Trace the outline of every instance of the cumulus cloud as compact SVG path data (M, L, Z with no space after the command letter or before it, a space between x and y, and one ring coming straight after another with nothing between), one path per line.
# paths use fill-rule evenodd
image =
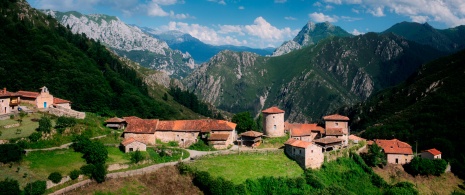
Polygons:
M168 16L169 14L162 9L158 4L152 2L150 3L149 4L147 8L147 14L150 16Z
M310 14L309 15L310 19L316 22L329 22L333 23L338 21L338 16L333 15L333 16L326 15L322 13L319 13L315 12Z
M355 29L350 33L357 36L358 35L364 34L364 33L359 31L356 29Z
M239 6L238 9L240 10L244 10L246 8L243 6Z
M357 4L361 6L357 10L362 10L366 13L370 13L374 16L381 17L386 16L386 12L409 17L413 22L421 22L434 21L446 24L446 25L451 27L459 25L465 25L465 1L461 0L396 0L384 1L362 0L324 0L324 2L337 5L346 4Z
M287 27L282 29L279 29L273 26L269 23L262 17L259 17L254 20L254 24L250 25L245 25L244 29L247 34L250 35L258 37L263 40L265 41L269 41L273 42L282 40L285 37L289 37L291 34L291 29Z

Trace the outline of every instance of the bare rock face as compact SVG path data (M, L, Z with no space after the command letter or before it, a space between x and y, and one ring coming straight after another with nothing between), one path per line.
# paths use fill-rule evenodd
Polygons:
M44 12L56 18L62 25L70 28L73 33L84 33L87 37L98 40L116 52L120 56L129 58L133 61L137 62L146 67L165 72L165 73L174 78L182 78L188 75L196 66L193 59L189 53L183 53L178 50L172 50L167 43L151 36L145 33L137 27L128 25L123 22L117 17L100 14L96 14L84 15L77 12L57 12L49 10L45 10Z

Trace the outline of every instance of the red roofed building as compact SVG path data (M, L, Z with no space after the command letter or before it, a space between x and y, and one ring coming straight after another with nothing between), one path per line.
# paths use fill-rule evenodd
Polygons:
M242 145L254 147L259 146L262 140L263 133L254 131L247 131L240 134L240 138L238 138L238 143Z
M112 117L114 118L111 118L105 121L106 125L106 127L112 128L115 129L123 129L125 128L127 124L125 119L116 117Z
M121 145L124 149L125 153L139 150L140 151L146 151L146 144L133 138L134 137L131 137L126 139L121 142Z
M324 156L321 147L311 142L303 141L291 138L285 142L285 153L290 157L294 159L300 166L304 168L304 169L309 168L315 169L316 168L320 168L322 164L324 161Z
M11 113L11 111L16 110L19 104L19 94L7 91L5 87L4 89L0 91L0 115L7 114Z
M311 124L295 124L287 123L286 128L290 135L290 137L295 139L304 141L311 142L315 139L317 139L321 137L325 130L321 127L316 124L317 123Z
M210 137L214 137L209 141L214 141L213 146L218 149L227 148L230 144L231 146L236 138L235 123L222 120L203 119L197 120L183 120L161 121L157 119L142 119L135 117L123 117L127 124L124 134L125 138L133 137L136 139L148 144L155 144L157 139L163 142L175 141L182 147L187 147L196 142L199 135L206 139L206 134L210 134ZM220 134L222 135L215 135Z
M388 140L379 139L375 139L374 142L383 149L383 151L387 157L387 162L393 164L406 164L410 162L413 158L413 154L412 147L407 143L396 139Z
M285 135L284 128L284 116L285 112L277 107L271 107L262 111L263 115L263 123L264 135L270 137L281 137Z
M343 139L342 146L348 146L349 128L348 123L349 119L348 117L337 114L333 114L333 115L324 116L323 118L325 121L325 137L332 137L340 139Z
M425 150L420 153L420 157L423 158L429 159L432 160L436 159L440 159L442 158L441 155L442 153L438 150L434 148L426 150Z

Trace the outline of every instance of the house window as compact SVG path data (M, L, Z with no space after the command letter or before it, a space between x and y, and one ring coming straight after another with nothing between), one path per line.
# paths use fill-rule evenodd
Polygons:
M295 153L295 148L293 148L293 153Z
M313 150L311 150L311 153L313 153Z
M274 129L275 131L277 127L276 126L275 124L273 128L274 128Z
M129 151L132 152L133 150L133 148L129 148Z
M195 136L195 133L192 133L192 136Z
M275 116L272 117L275 118Z
M336 122L335 125L338 126L338 122Z
M396 165L397 164L399 163L399 162L397 157L395 160Z

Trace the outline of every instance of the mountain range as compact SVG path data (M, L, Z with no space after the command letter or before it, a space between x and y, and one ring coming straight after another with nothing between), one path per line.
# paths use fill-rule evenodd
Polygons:
M137 62L143 66L164 72L173 78L182 78L188 75L195 67L194 59L188 53L184 53L178 50L171 49L166 42L149 36L140 29L136 27L128 25L121 21L117 17L99 14L84 15L78 12L61 12L49 10L43 10L43 12L55 18L64 26L69 27L72 32L79 34L83 33L88 37L101 42L110 48L120 56L126 57L135 62Z
M189 53L195 60L195 62L199 64L208 61L212 57L221 51L225 50L238 51L238 52L245 51L256 53L263 56L271 55L275 48L270 48L260 49L247 47L243 46L223 45L212 45L204 43L198 39L191 36L191 35L177 31L171 31L159 32L152 29L144 27L140 27L143 31L158 39L166 41L170 48L178 50Z

